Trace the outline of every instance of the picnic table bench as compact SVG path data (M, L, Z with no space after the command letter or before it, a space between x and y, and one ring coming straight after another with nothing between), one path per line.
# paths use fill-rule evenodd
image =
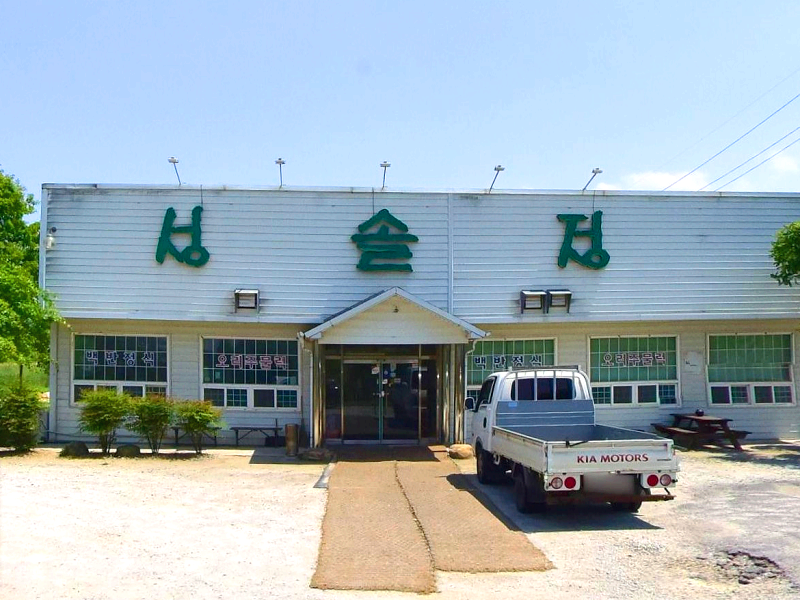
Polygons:
M733 430L728 427L731 419L693 413L686 414L672 413L673 421L672 425L666 425L658 423L651 424L656 431L674 440L689 449L693 449L704 443L714 443L721 446L727 441L737 450L742 450L739 440L744 438L751 432L742 430Z
M217 433L220 431L221 427L209 427L209 433L204 433L204 436L209 439L213 440L215 446L218 446ZM179 444L179 440L187 435L186 432L181 433L181 428L177 426L173 426L172 429L174 433L175 446L177 448Z
M235 432L235 443L238 447L240 439L243 439L252 433L261 432L264 436L264 444L266 447L268 439L272 438L274 446L277 446L278 436L282 429L278 424L276 419L272 419L260 424L238 425L229 428Z

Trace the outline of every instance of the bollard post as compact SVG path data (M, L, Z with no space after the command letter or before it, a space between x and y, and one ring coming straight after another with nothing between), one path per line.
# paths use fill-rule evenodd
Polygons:
M286 456L296 456L298 451L298 439L299 425L295 424L286 424L285 429L285 436Z

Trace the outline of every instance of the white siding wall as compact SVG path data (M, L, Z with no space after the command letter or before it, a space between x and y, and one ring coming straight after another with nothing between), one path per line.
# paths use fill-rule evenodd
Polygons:
M151 333L170 336L170 374L174 396L199 397L199 335L290 338L375 293L397 286L492 333L494 338L556 337L559 362L588 364L588 336L678 334L681 353L697 352L704 357L708 333L791 332L800 309L800 289L779 286L769 277L772 267L768 252L777 229L800 218L800 195L579 193L423 193L358 190L265 190L45 185L46 219L42 228L56 227L56 247L44 253L44 282L75 332ZM411 244L413 273L362 272L356 269L360 254L350 238L360 224L384 207L405 223L420 242ZM564 213L591 214L603 210L603 246L612 257L606 269L595 271L571 262L562 270L556 264L565 226L555 216ZM178 263L169 255L161 266L155 260L155 251L167 207L177 209L176 226L188 225L192 208L202 204L202 243L212 255L206 266L196 268ZM799 437L798 407L714 407L712 412L733 418L735 428L752 430L756 437ZM76 432L76 409L69 405L70 332L59 327L57 337L59 433ZM573 292L572 310L519 314L519 291L565 288ZM599 408L599 421L640 428L668 418L672 408ZM681 367L682 409L708 408L704 364L698 374ZM233 311L233 289L255 288L261 291L261 309L257 314ZM226 419L231 425L249 417L241 411L228 411ZM303 378L304 417L308 419L308 377ZM188 243L188 236L172 236L179 250ZM574 243L577 250L585 249L586 240Z
M490 331L492 340L556 337L556 361L560 364L578 364L589 373L589 337L674 335L678 337L680 393L680 406L597 406L597 421L601 423L650 431L650 422L670 423L672 412L692 412L699 408L712 415L731 418L733 428L751 431L750 439L800 438L800 405L721 406L709 404L705 364L701 364L698 373L684 364L692 352L706 359L707 334L754 333L794 333L794 398L798 400L800 334L796 333L796 321L757 322L724 320L683 323L679 322L623 323L581 325L518 326L478 325Z
M299 329L293 325L258 325L248 326L216 323L198 324L175 322L131 321L111 321L71 320L71 330L60 326L54 333L53 346L56 350L52 358L57 369L55 390L51 390L51 412L55 404L56 418L51 414L51 423L55 423L57 441L63 441L75 438L92 439L79 431L79 407L70 403L73 362L71 351L72 338L74 334L131 335L164 335L168 337L169 351L168 363L171 396L186 399L202 398L200 339L204 337L231 337L281 339L295 339ZM300 369L300 401L303 411L271 410L224 409L223 419L227 426L263 423L265 418L277 418L280 426L289 423L300 423L301 414L305 430L309 432L310 414L310 382L307 361ZM220 433L222 442L233 442L233 433L228 429ZM119 436L121 440L130 439L124 430ZM247 439L249 443L257 439L254 433Z
M768 252L777 229L800 218L800 197L622 194L610 192L594 194L479 195L454 197L455 258L454 287L454 314L471 322L528 322L790 317L800 312L800 295L797 290L779 286L769 276L773 266ZM606 268L595 271L572 262L562 269L556 265L565 226L557 220L558 213L591 215L596 210L602 210L603 246L611 256ZM565 289L574 292L570 314L554 313L544 316L538 310L520 316L518 297L521 289ZM583 253L589 242L584 238L573 246ZM581 230L589 227L589 219L580 225Z
M194 189L124 189L54 188L47 190L47 227L57 226L57 246L46 253L46 287L56 295L59 308L66 317L293 323L317 323L377 292L397 285L441 308L447 309L448 281L447 196L380 193L251 192L204 190ZM361 255L351 239L359 224L373 216L373 209L387 208L421 240L411 244L413 273L363 272L355 269ZM181 264L169 255L161 265L154 258L166 210L173 206L177 213L176 226L190 224L192 207L203 204L201 244L211 253L208 263L198 268ZM257 315L233 312L233 290L239 288L261 290L261 309ZM179 250L189 243L189 236L173 235L173 241Z
M398 286L468 321L488 323L559 322L731 318L790 318L800 312L800 291L779 286L771 278L770 244L780 226L800 219L800 196L794 195L577 193L450 194L355 191L228 190L224 189L88 186L47 186L47 227L57 226L56 247L46 253L46 282L66 317L156 319L214 321L317 323L379 291ZM420 241L411 244L413 273L362 272L356 269L360 254L350 238L360 224L384 207L407 224ZM562 270L556 264L565 229L556 216L563 213L591 214L603 210L603 246L612 256L606 268L596 271L571 262ZM212 256L205 266L196 268L178 263L169 255L161 266L155 260L155 250L167 207L177 209L176 225L189 224L192 207L202 204L202 242ZM574 293L571 314L531 312L520 315L518 298L521 289L567 288ZM262 295L262 308L257 316L233 312L233 289L258 288ZM172 237L179 250L189 241L187 236ZM452 253L452 299L448 288ZM580 251L588 243L585 239L574 244Z

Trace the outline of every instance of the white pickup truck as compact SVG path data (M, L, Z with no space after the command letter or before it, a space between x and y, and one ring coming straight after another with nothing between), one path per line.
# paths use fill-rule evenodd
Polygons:
M477 398L466 399L467 418L472 417L471 443L476 453L478 480L487 485L510 475L513 479L516 508L522 512L543 511L548 504L587 502L609 502L614 509L636 512L644 501L673 500L668 488L676 482L679 467L672 440L648 433L597 424L589 379L579 367L542 367L537 369L493 373L484 382ZM663 487L664 493L651 493Z

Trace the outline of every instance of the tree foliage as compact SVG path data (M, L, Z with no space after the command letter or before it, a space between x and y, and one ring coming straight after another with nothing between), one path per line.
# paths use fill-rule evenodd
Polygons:
M38 241L39 223L27 224L23 218L32 213L35 205L32 195L28 195L16 179L0 170L0 362L12 362L28 366L38 363L46 363L49 353L50 324L60 320L51 300L38 286Z
M146 439L151 450L154 455L158 454L165 434L174 417L175 410L173 401L162 396L154 396L148 395L141 398L133 398L130 405L130 412L127 423L127 428L131 431L140 435Z
M131 398L126 394L120 394L114 389L99 389L82 392L80 399L81 411L79 419L80 425L83 431L97 435L102 453L106 455L110 453L111 447L115 440L117 428L122 427L130 411Z
M776 270L771 276L781 284L791 286L800 280L800 221L785 226L777 233L770 252L774 262Z
M0 447L11 447L18 451L27 451L36 445L39 432L39 417L41 412L46 409L47 404L42 402L37 391L24 387L0 390Z
M176 401L175 406L176 416L175 425L187 433L192 441L196 454L202 454L202 440L204 435L213 435L214 431L221 426L222 411L218 408L212 406L210 402L199 400Z

